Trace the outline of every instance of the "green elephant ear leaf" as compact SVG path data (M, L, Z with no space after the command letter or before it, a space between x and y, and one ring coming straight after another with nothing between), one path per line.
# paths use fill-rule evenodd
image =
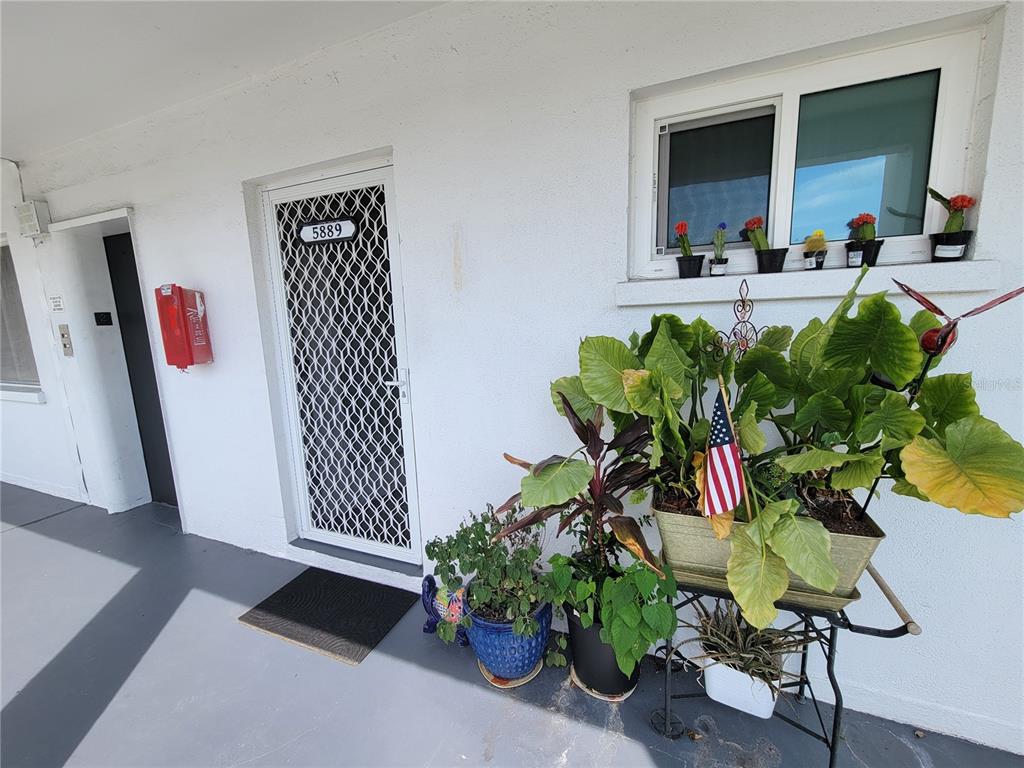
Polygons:
M856 455L854 459L832 473L830 483L832 488L840 490L850 490L856 488L870 488L886 461L879 451L869 453Z
M538 508L561 504L576 496L585 490L594 474L594 468L587 461L568 458L564 460L548 463L535 473L532 469L521 480L521 498L523 506Z
M880 434L888 439L886 443L887 448L899 447L911 441L924 427L925 419L920 413L910 408L906 399L902 394L890 391L885 394L877 410L867 413L856 430L856 437L863 443L873 442Z
M816 426L820 426L826 431L835 431L844 430L850 423L851 413L847 410L842 401L833 395L823 392L817 392L809 398L805 404L796 412L793 424L793 429L802 433Z
M790 358L800 376L807 377L811 370L821 363L823 351L840 318L846 318L855 301L858 288L869 270L865 265L856 278L853 285L827 320L823 322L818 318L813 318L808 325L797 334L790 348Z
M941 434L948 425L963 418L980 414L972 381L972 373L964 374L946 374L928 378L924 381L916 402L921 415L931 427Z
M586 392L579 376L566 376L553 381L550 388L551 397L557 411L560 415L565 416L563 405L557 394L561 393L566 397L572 408L582 420L587 421L591 420L596 412L597 404Z
M793 385L792 373L789 365L781 353L759 343L753 347L736 363L735 372L735 378L737 383L742 385L754 378L759 371L778 389L785 390L791 390Z
M656 334L644 361L644 366L647 370L654 371L659 369L681 387L685 386L695 373L692 361L683 348L670 333L670 323L662 322Z
M842 466L849 461L857 459L857 455L842 453L816 448L812 448L802 453L784 456L776 458L776 463L791 474L801 474L822 469Z
M828 532L820 522L810 517L789 515L781 517L773 529L769 541L773 550L784 559L788 568L809 584L826 592L831 592L835 589L838 579L838 571L831 558L831 540Z
M662 326L666 326L671 337L685 350L690 350L694 340L694 331L675 314L652 314L651 321L651 329L640 338L636 346L637 353L641 359L645 359L656 337Z
M753 402L757 402L757 412L756 419L763 420L773 408L781 408L789 401L787 396L784 402L779 403L780 397L775 387L762 372L758 372L742 386L739 396L735 405L735 411L742 412Z
M916 333L902 322L898 308L886 299L884 292L862 299L855 318L840 317L823 351L822 362L831 367L860 367L867 365L876 373L886 378L898 388L902 388L921 371L922 354Z
M642 367L639 360L624 343L615 338L604 336L586 337L579 346L580 378L585 392L597 403L615 412L629 412L630 408L625 396L622 375L623 371L630 369L636 370Z
M789 579L785 561L769 548L757 545L743 529L735 528L730 536L731 550L727 568L727 583L747 622L756 628L763 629L769 626L778 614L774 604L782 596L788 587Z
M918 436L900 451L900 460L906 480L917 488L933 502L966 513L1005 518L1024 509L1024 448L994 422L978 415L961 418L946 428L943 442Z
M758 425L757 410L757 401L752 401L749 406L736 421L737 436L742 449L750 454L759 454L764 450L767 444L767 438Z
M789 348L794 332L792 328L788 326L771 326L761 331L758 337L757 344L781 353L786 351Z

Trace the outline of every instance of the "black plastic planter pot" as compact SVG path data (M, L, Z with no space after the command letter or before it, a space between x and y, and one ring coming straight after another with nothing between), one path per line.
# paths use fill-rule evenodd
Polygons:
M727 258L717 262L713 259L710 262L710 276L723 276L727 274L728 260Z
M817 251L804 251L804 266L805 270L819 270L823 269L824 264L827 253L826 249Z
M788 248L773 248L775 249L761 250L756 251L757 265L759 273L767 273L782 272L788 250Z
M848 261L847 266L853 268L860 268L863 264L873 268L876 264L881 247L885 243L884 239L876 239L874 240L859 240L847 241L846 246Z
M960 232L948 233L938 233L930 235L932 246L932 262L950 262L963 260L973 235L973 230L964 230Z
M630 677L625 676L618 667L612 647L600 640L601 625L596 622L588 628L583 627L577 615L569 606L565 606L569 632L569 641L572 658L571 675L584 691L598 698L610 701L621 701L630 695L635 689L639 679L641 665L638 665Z
M701 273L705 256L702 254L688 257L676 257L678 268L680 278L690 278L699 277Z

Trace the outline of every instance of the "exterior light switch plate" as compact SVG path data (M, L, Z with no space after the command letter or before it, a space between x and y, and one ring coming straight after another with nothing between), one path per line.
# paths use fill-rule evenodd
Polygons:
M68 324L59 324L58 329L63 353L65 357L74 357L74 352Z

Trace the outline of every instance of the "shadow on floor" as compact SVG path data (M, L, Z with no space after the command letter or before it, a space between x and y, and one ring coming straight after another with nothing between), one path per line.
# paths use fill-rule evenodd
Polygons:
M262 765L367 764L406 765L580 765L825 766L825 747L781 722L758 720L703 699L675 707L693 734L673 742L654 734L647 721L663 695L662 678L648 658L638 692L622 705L605 705L569 686L564 670L546 669L532 684L504 693L490 688L477 673L470 648L445 647L420 631L423 617L415 606L359 667L350 667L244 627L236 617L302 571L304 566L179 532L175 510L151 504L116 516L79 504L54 513L59 501L2 486L3 519L29 520L3 533L3 659L2 764L7 767L76 764ZM936 734L915 740L912 727L849 711L840 766L1002 766L1022 764L1011 755ZM67 641L49 656L35 648L56 625L70 625ZM809 725L816 720L811 706L784 701L779 706ZM66 545L117 567L108 578L92 558L74 566ZM677 692L700 690L692 674L676 676ZM9 691L9 669L38 669ZM36 499L41 516L9 508ZM82 603L97 594L113 595L96 610Z

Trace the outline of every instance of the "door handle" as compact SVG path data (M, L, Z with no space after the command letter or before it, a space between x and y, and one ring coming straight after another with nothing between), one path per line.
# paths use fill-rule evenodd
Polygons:
M408 369L402 368L396 371L396 379L390 380L385 380L381 382L384 386L397 387L399 390L399 396L401 400L408 401Z

